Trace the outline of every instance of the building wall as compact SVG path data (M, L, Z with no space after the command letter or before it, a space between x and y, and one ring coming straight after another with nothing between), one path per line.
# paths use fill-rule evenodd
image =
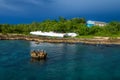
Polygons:
M87 27L91 27L95 25L93 24L87 24Z
M94 24L94 21L89 20L88 22L87 20L87 26L90 27L94 26L95 22Z
M91 20L87 21L87 25L88 27L97 26L101 26L101 27L106 25L106 23L105 22L93 21L89 21Z

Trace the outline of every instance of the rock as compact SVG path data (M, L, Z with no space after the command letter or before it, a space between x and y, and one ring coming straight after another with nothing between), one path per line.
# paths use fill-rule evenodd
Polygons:
M48 54L44 51L35 51L35 50L31 52L31 57L34 59L39 59L37 60L46 59L47 55Z

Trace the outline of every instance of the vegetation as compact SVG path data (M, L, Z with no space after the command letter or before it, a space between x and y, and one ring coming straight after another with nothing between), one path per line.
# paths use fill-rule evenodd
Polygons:
M86 20L83 18L73 18L68 20L62 17L58 17L60 18L57 20L49 20L49 19L42 22L34 22L30 24L19 24L15 25L5 24L0 24L0 33L5 33L3 34L10 33L24 34L28 34L32 31L51 31L64 33L69 32L74 32L78 34L80 36L92 36L90 35L95 36L120 36L120 22L113 22L107 23L109 24L103 27L96 26L90 27L90 28L86 26Z

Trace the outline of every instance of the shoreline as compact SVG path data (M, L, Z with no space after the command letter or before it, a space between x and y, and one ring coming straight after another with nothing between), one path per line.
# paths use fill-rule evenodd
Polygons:
M29 35L17 34L0 34L0 40L20 40L35 41L37 43L45 43L43 42L52 43L77 43L92 44L111 44L120 45L120 37L114 38L116 39L112 39L109 37L101 37L87 38L55 38L49 37L51 38L47 37L42 37Z

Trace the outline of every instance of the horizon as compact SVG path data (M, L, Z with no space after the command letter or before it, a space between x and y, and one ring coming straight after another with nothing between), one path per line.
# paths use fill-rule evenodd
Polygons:
M0 24L29 24L33 22L41 22L48 19L52 20L57 19L58 19L59 16L61 16L67 19L75 18L77 17L81 18L85 18L87 20L103 21L106 22L116 21L120 21L120 8L119 10L120 4L120 0L90 0L92 1L88 0L25 0L27 1L21 0L1 0L0 3L0 11L1 9L0 16Z

